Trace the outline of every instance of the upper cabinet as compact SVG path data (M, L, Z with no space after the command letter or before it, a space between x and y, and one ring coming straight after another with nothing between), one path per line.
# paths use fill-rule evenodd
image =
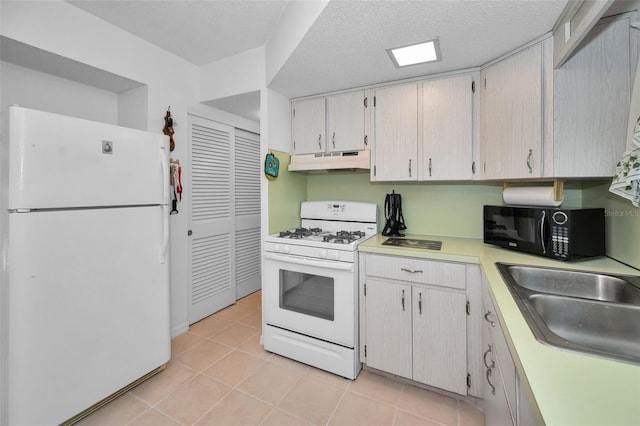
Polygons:
M457 76L440 78L407 85L387 87L375 90L374 113L374 165L371 175L373 181L416 181L471 180L473 176L472 168L473 158L473 96L475 84L471 73Z
M306 154L324 152L326 145L326 139L325 118L326 114L325 97L296 101L292 102L292 150L293 154Z
M638 42L629 28L635 12L599 21L574 49L561 67L553 70L555 36L547 35L489 64L479 71L441 76L414 82L356 91L292 102L292 154L313 154L371 150L370 181L448 181L611 177L625 148L632 83L638 56Z
M371 180L378 181L414 181L418 179L418 84L412 84L386 87L375 89L374 96L374 102L373 133L375 141L374 157L372 161Z
M422 168L422 180L471 180L473 176L473 94L475 90L475 84L471 74L459 76L426 81L422 82Z
M292 154L313 154L317 153L353 151L368 149L368 136L365 130L365 125L367 121L368 99L365 91L357 91L330 96L292 101Z
M369 101L366 92L362 91L357 91L330 96L326 98L327 113L327 151L353 151L366 149L369 143L365 128Z
M572 57L554 72L553 119L553 157L549 159L549 167L545 167L546 174L555 177L612 177L626 145L627 121L629 112L632 76L631 68L635 62L630 59L630 35L629 18L605 21L595 26L582 42Z
M550 47L550 42L541 42L533 45L498 62L482 70L481 75L481 99L480 176L486 179L534 178L542 176L543 112L543 50Z

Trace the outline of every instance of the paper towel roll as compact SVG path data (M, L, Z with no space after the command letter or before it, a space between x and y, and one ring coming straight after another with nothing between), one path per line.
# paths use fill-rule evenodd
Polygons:
M554 200L554 187L545 186L543 187L508 187L503 190L503 199L506 204L519 205L542 206L560 206L563 200Z

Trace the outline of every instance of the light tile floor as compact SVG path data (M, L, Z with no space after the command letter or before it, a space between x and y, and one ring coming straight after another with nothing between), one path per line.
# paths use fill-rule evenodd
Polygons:
M192 425L348 425L423 425L484 426L482 411L466 402L394 380L368 371L362 371L354 382L263 350L259 342L261 326L261 293L257 292L240 300L235 304L193 325L188 331L172 340L172 358L166 369L81 421L79 425L130 425L135 426Z

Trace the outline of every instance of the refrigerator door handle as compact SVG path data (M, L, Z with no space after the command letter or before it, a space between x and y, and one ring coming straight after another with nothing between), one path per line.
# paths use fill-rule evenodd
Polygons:
M167 160L166 151L167 151L164 146L160 146L160 163L162 166L162 204L169 204L169 165Z
M166 262L169 242L169 213L167 205L162 205L162 237L160 251L160 264L164 264Z
M162 197L162 204L167 205L169 201L169 184L170 174L167 156L166 155L166 150L165 146L160 146L160 159L162 167L163 184L162 186L163 190Z

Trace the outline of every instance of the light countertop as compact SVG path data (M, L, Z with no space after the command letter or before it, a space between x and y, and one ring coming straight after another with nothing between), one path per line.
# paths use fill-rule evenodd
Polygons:
M640 275L639 271L606 257L574 262L564 262L515 252L485 244L482 240L422 235L406 235L410 238L442 241L442 248L438 251L419 248L407 248L381 245L388 237L378 235L358 245L359 252L406 256L444 261L479 264L489 285L489 290L499 314L499 319L520 379L528 384L535 398L539 413L547 425L640 425L640 366L565 351L542 344L533 335L495 265L499 262L634 275Z

